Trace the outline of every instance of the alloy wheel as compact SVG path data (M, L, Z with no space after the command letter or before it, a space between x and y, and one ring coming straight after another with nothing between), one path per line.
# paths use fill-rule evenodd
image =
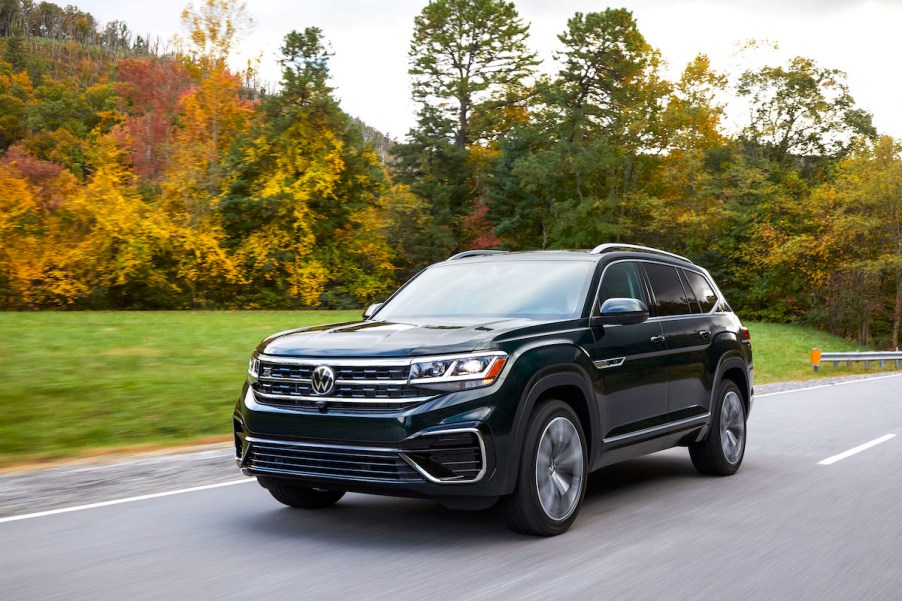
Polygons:
M724 456L730 464L735 464L740 460L744 445L745 431L745 424L744 413L741 400L736 392L730 390L724 397L721 409L720 425L721 441Z
M560 521L567 519L577 507L580 498L585 470L582 444L579 433L573 423L565 417L556 417L547 424L540 438L536 457L535 476L538 497L542 508L546 515L553 520Z

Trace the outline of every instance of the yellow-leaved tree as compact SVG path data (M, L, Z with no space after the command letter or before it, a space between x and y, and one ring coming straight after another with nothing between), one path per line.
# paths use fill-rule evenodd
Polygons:
M340 109L327 84L329 54L317 28L287 34L282 50L282 94L267 99L250 140L241 148L241 160L230 184L229 213L235 216L230 229L245 271L255 290L263 290L283 302L279 306L317 306L324 301L333 306L356 306L385 294L392 284L391 252L386 243L381 222L380 199L385 187L384 171L375 152L363 142L360 131ZM260 296L249 304L268 302ZM252 230L243 229L248 221L255 224Z
M182 58L196 83L183 95L177 118L178 126L173 129L171 159L162 187L161 204L170 222L175 277L179 287L189 294L193 305L202 304L207 294L224 283L237 283L243 281L239 270L223 243L224 236L217 207L226 180L224 163L226 154L235 138L247 131L253 104L242 96L241 77L228 71L227 60L242 32L250 23L243 4L232 0L206 0L197 7L189 5L181 15L189 37L189 48Z
M82 295L104 296L129 303L130 289L167 288L167 277L155 260L166 252L173 234L163 212L145 202L138 193L136 179L127 166L127 156L112 135L95 136L90 145L90 161L94 171L84 187L79 187L60 209L60 240L58 255L53 262L53 281L48 282L48 291L71 301Z

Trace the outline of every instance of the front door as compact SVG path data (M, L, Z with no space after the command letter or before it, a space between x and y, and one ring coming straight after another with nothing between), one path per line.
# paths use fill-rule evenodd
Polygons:
M626 325L609 325L593 328L594 344L589 350L596 369L596 396L600 403L605 444L611 448L646 441L659 435L655 430L667 422L667 375L664 363L665 346L659 321L648 321L640 324ZM608 298L636 298L648 304L648 297L636 262L625 260L606 265L601 281L594 311Z

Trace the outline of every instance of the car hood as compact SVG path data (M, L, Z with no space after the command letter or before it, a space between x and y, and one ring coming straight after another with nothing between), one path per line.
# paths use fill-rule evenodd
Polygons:
M323 325L281 332L266 339L257 347L258 352L271 355L325 357L384 357L419 356L471 351L487 347L487 342L498 333L536 323L530 320L506 319L475 324L469 323L400 323L376 321L368 321Z

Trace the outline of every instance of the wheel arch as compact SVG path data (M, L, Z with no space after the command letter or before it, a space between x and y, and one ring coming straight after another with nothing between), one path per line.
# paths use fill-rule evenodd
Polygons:
M746 363L743 358L735 355L723 357L718 367L715 378L715 384L712 388L709 406L713 411L716 401L715 396L721 383L725 380L729 380L735 383L740 391L747 416L750 410L751 390L751 384Z
M518 473L522 447L530 419L536 407L545 400L556 399L568 404L579 417L586 439L588 465L593 465L595 456L600 450L600 440L601 424L597 403L594 402L593 386L588 374L579 365L569 364L547 366L535 374L528 383L518 405L513 425L514 452L510 456L507 473L512 475L506 487L510 493L516 485L516 474Z

